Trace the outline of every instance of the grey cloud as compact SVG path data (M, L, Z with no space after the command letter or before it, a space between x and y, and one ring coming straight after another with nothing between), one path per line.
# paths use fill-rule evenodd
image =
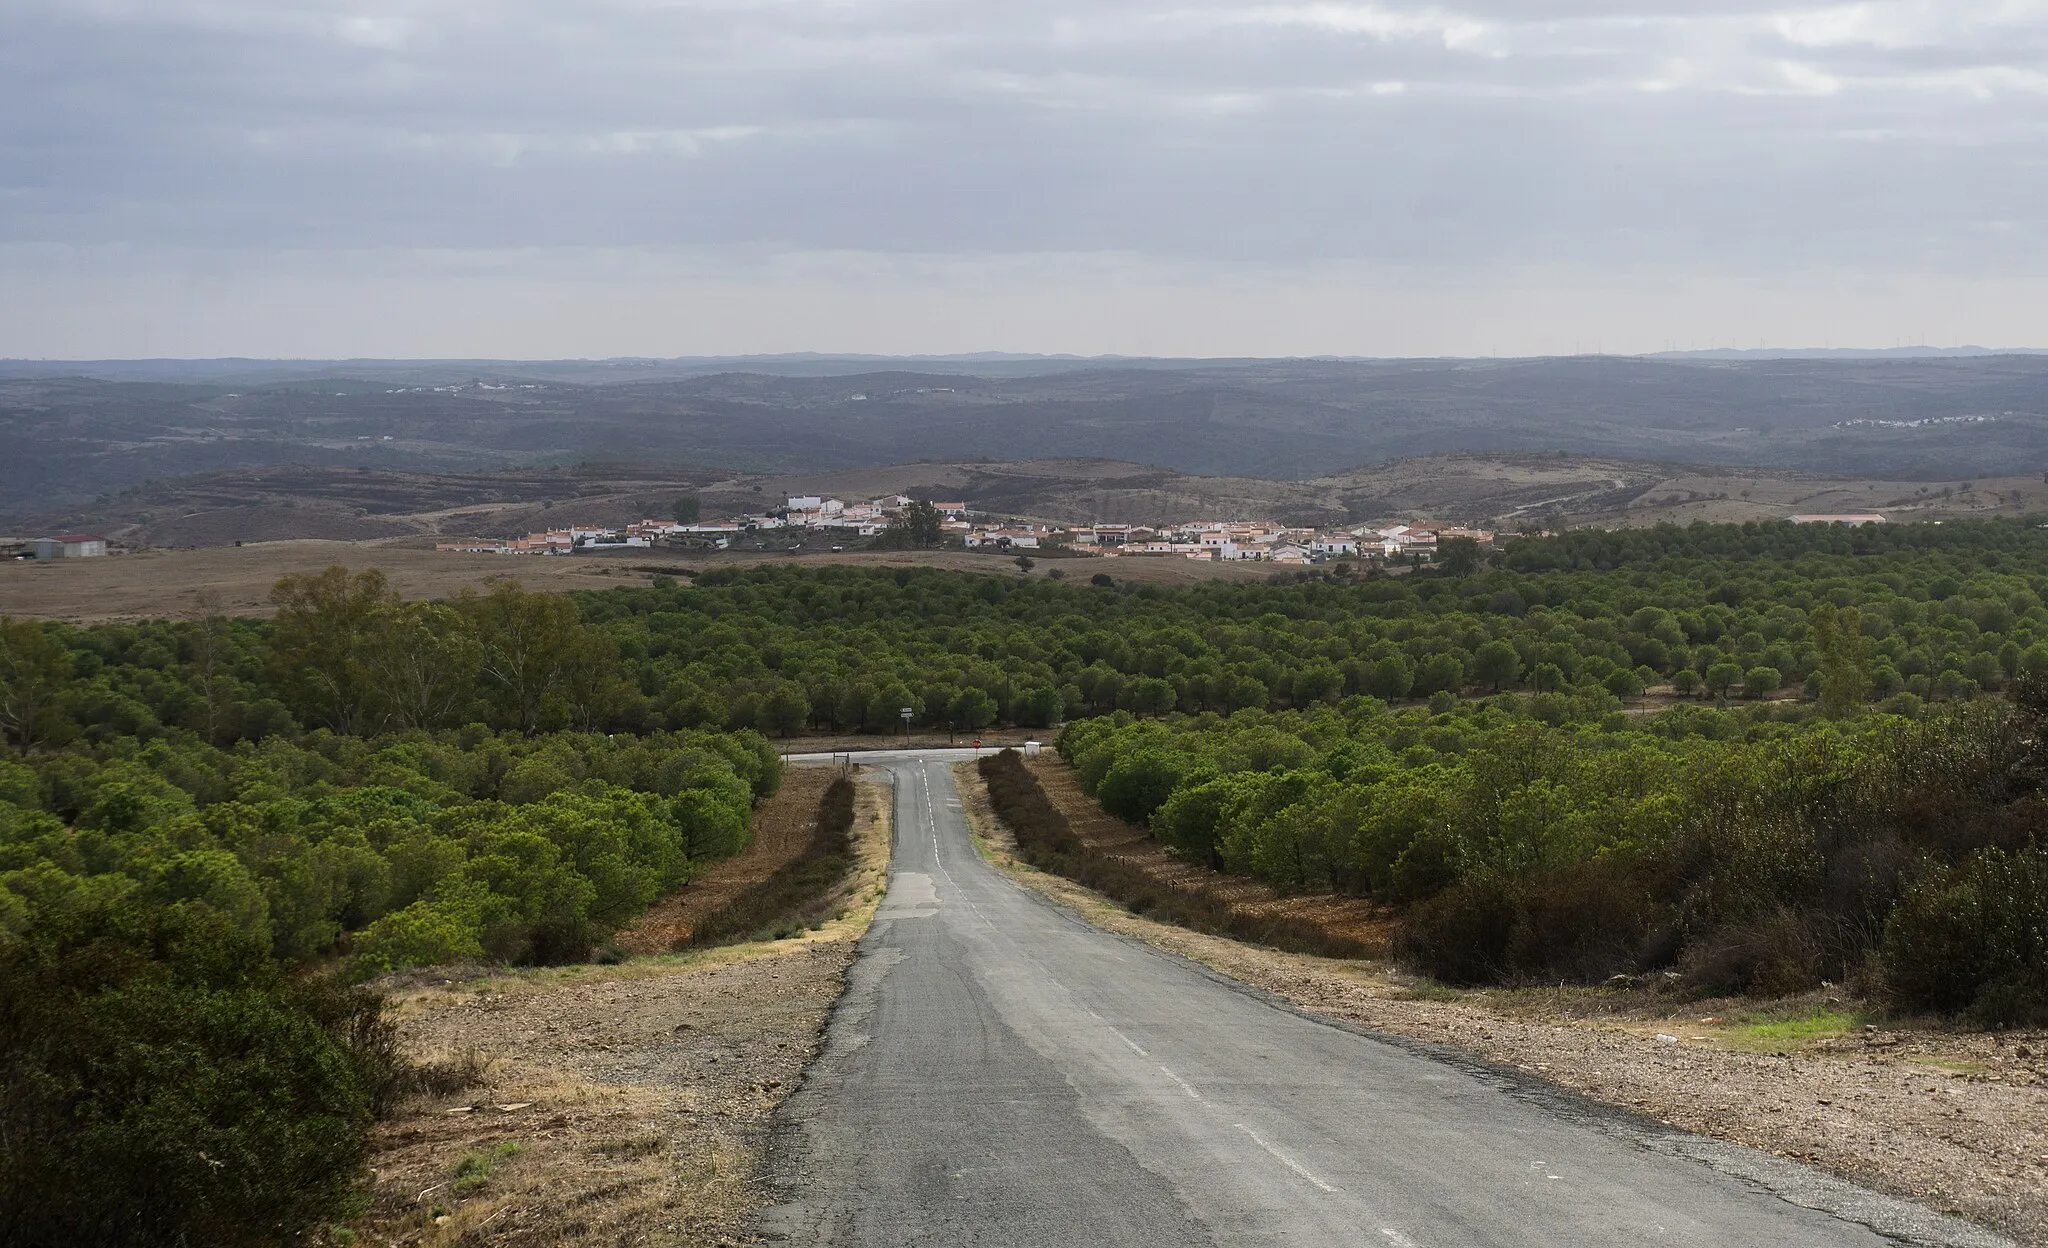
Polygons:
M15 0L0 16L0 244L219 250L670 248L700 253L1123 254L1179 265L1354 261L1443 275L1538 262L1620 273L1651 262L1770 274L1808 265L1877 266L1968 278L2041 262L2048 187L2048 0L1883 0L1838 4L1616 0L1478 0L1446 4L1188 0L897 0L689 3L654 0Z

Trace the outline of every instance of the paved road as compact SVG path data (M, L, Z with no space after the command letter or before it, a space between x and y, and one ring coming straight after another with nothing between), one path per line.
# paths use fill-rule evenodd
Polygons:
M762 1229L794 1243L892 1248L914 1245L1378 1245L1382 1248L1549 1245L1762 1245L2003 1244L1993 1236L1763 1155L1681 1134L1464 1064L1301 1017L1194 966L1090 926L990 869L970 843L949 766L961 752L870 756L894 776L896 829L891 883L828 1033L825 1050L782 1113L775 1166L786 1202L766 1214Z

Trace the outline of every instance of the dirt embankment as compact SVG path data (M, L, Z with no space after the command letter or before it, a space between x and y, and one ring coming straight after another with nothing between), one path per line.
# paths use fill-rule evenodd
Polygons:
M887 789L860 784L854 835L857 862L841 890L844 914L800 938L716 948L607 965L450 975L416 972L389 986L404 1045L416 1059L481 1068L481 1083L411 1102L377 1132L372 1209L353 1227L360 1243L448 1248L454 1245L707 1245L740 1243L741 1227L763 1197L757 1182L771 1114L815 1055L824 1022L885 883L889 838ZM813 769L793 769L781 795L792 810L808 792L813 816L824 783L811 784ZM748 853L766 852L786 839L764 828Z
M1139 918L1073 882L1032 870L1012 857L974 769L957 768L970 818L996 860L1025 884L1078 910L1097 924L1207 965L1315 1015L1383 1034L1452 1047L1685 1129L1799 1160L1859 1183L1990 1225L2028 1245L2048 1245L2048 1032L1987 1034L1863 1021L1848 1003L1822 993L1793 1002L1689 1001L1651 994L1597 990L1449 992L1409 977L1384 960L1336 960L1289 954ZM1093 808L1061 763L1040 761L1038 772L1078 831ZM1110 836L1098 823L1089 835Z
M1150 837L1145 830L1108 815L1081 790L1077 775L1061 757L1047 752L1026 764L1079 838L1091 848L1140 868L1145 874L1167 886L1191 892L1202 892L1226 902L1233 910L1266 918L1283 917L1310 924L1368 949L1383 951L1390 948L1392 922L1385 908L1360 899L1328 895L1283 896L1258 881L1217 872L1176 858Z
M830 767L801 766L787 768L781 789L754 813L751 842L745 852L713 866L681 889L656 903L636 922L616 935L613 942L628 953L645 956L680 951L689 946L694 929L750 888L761 883L802 854L809 845L823 794L840 772Z

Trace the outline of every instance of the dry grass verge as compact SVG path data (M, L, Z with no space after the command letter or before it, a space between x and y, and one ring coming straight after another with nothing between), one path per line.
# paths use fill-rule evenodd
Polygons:
M450 1248L454 1245L713 1245L745 1242L740 1229L762 1199L757 1176L772 1113L816 1052L827 1013L885 884L889 837L887 792L863 783L856 791L853 869L834 895L839 916L800 938L699 950L615 965L490 972L464 977L413 974L389 986L405 1050L448 1073L439 1086L415 1098L377 1132L372 1209L353 1229L358 1243Z
M1311 1014L1383 1034L1453 1047L1690 1131L1797 1159L1855 1182L1995 1227L2027 1245L2048 1245L2048 1033L1966 1034L1934 1028L1872 1029L1823 994L1762 1009L1743 1002L1680 1002L1646 993L1591 990L1449 992L1402 973L1385 959L1337 960L1281 952L1136 916L1105 896L1019 861L971 765L957 768L968 816L991 859L1025 885L1074 909L1096 924L1208 966Z

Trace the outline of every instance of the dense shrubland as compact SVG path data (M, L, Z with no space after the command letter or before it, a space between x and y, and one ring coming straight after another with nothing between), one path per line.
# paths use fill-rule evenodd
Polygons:
M71 630L0 620L0 694L14 751L0 762L0 1176L0 1241L24 1244L281 1244L351 1211L372 1117L409 1089L418 1073L399 1060L377 996L349 984L377 970L460 961L551 962L581 959L661 894L745 844L751 804L780 783L780 757L755 733L661 732L617 739L596 732L518 730L576 716L585 681L570 662L516 674L502 658L515 645L480 629L479 649L504 678L463 673L460 706L506 726L424 727L425 639L393 622L422 615L378 592L375 578L315 578L348 593L280 623ZM494 607L601 651L602 634L579 623L572 604L505 590ZM360 626L352 636L334 620L352 610ZM439 620L432 645L460 640Z
M347 735L480 724L497 729L644 732L661 729L892 732L905 705L921 726L1041 726L1121 709L1140 715L1307 708L1363 693L1389 702L1512 691L1544 695L1538 714L1565 715L1567 699L1634 696L1650 685L1717 701L1801 697L1838 716L1875 703L1900 713L2007 689L2020 672L2048 670L2048 530L2008 521L1850 529L1786 525L1702 526L1522 539L1471 576L1309 577L1292 583L1106 586L933 571L781 568L706 573L693 584L559 596L523 593L510 584L448 602L400 603L375 573L288 578L279 588L277 620L139 624L77 629L11 622L0 636L0 733L17 749L188 731L216 744L322 727Z
M1991 522L1853 530L1797 525L1703 526L1521 540L1473 576L1430 574L1374 580L1312 576L1290 584L1096 587L1034 578L972 577L909 569L886 572L780 569L709 573L694 586L589 595L584 614L614 636L633 688L620 705L621 724L757 728L772 735L803 730L889 731L906 705L921 724L975 728L998 721L1031 727L1118 710L1144 715L1311 707L1361 693L1392 701L1509 690L1550 695L1539 714L1564 714L1556 697L1631 696L1662 686L1706 700L1807 699L1838 715L1878 702L1899 713L2006 689L2021 671L2048 671L2048 532L2022 524Z
M696 732L614 740L598 734L501 735L479 728L360 739L320 732L218 749L181 734L142 743L128 738L0 763L0 1083L0 1240L25 1244L280 1243L350 1210L371 1118L407 1085L377 998L347 983L361 974L424 963L576 961L699 867L744 845L751 803L778 783L781 762L763 739Z
M1438 714L1360 699L1321 710L1141 721L1124 714L1070 725L1058 745L1105 810L1141 824L1180 855L1292 890L1329 889L1386 900L1401 911L1401 953L1426 972L1455 983L1597 982L1613 976L1675 968L1698 991L1779 994L1854 979L1902 1009L1968 1012L1987 1024L2028 1021L2048 1010L2048 809L2041 791L2048 689L2028 678L2013 701L1977 701L1916 720L1880 715L1792 724L1748 711L1680 710L1635 723L1589 707L1559 723L1533 717L1524 698L1497 697Z

